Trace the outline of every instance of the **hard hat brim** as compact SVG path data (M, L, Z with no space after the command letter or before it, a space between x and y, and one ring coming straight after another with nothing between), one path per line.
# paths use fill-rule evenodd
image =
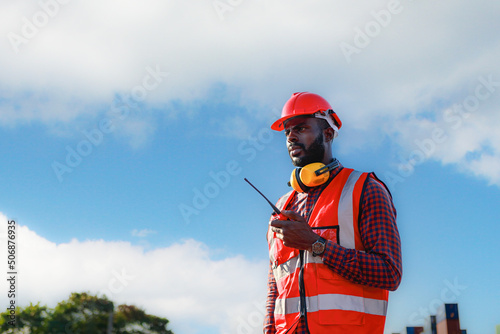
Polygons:
M271 125L271 129L276 131L280 131L284 130L284 123L289 119L295 117L304 116L308 116L306 115L290 115L282 117L276 121Z
M284 130L285 126L284 123L288 120L295 117L310 117L314 115L316 113L311 113L313 114L299 114L289 115L282 117L276 121L271 125L271 129L276 131L280 131ZM333 119L326 117L319 117L319 116L316 118L321 118L327 120L329 124L334 130L338 131L340 128L342 124L340 120L337 115L334 113L332 114L333 118ZM338 126L332 121L335 120L335 122L339 124Z

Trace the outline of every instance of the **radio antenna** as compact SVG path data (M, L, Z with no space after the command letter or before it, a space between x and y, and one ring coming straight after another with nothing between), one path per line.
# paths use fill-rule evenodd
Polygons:
M269 201L267 197L254 186L248 179L244 178L244 180L258 192L271 206L276 214L281 214L281 212L273 203Z

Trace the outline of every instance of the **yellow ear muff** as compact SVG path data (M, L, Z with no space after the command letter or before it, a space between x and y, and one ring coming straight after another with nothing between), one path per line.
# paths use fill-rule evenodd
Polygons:
M306 192L309 188L318 186L325 183L329 178L329 171L323 173L319 175L316 174L317 171L326 166L322 163L316 162L307 165L301 168L297 168L293 170L291 175L289 184L292 188L298 192Z
M300 178L303 184L308 187L313 187L318 186L324 183L328 180L329 176L329 171L319 175L316 174L316 171L326 166L322 163L316 162L318 163L312 163L305 166L301 169L300 174Z
M300 192L305 192L307 189L305 185L304 186L300 180L300 169L302 168L296 168L292 171L289 184L295 191Z

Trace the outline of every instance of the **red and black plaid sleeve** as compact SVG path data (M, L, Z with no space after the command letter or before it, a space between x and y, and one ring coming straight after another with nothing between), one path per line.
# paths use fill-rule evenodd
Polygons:
M275 334L276 332L274 321L274 315L275 301L278 295L277 288L275 280L272 269L272 265L270 261L267 290L266 310L266 314L264 320L264 327L263 334Z
M374 179L368 178L365 190L360 221L360 233L366 252L345 248L329 241L323 256L323 262L340 275L353 282L389 290L396 290L400 283L402 274L402 268L401 249L399 233L396 224L396 212L391 197L383 185Z

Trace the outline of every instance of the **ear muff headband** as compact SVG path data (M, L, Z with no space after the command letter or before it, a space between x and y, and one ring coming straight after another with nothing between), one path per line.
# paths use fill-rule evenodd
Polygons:
M329 179L330 175L330 171L337 167L339 163L335 158L334 161L327 165L318 162L309 164L301 168L299 167L294 169L291 175L289 184L292 188L298 192L305 192L314 187L324 184Z

